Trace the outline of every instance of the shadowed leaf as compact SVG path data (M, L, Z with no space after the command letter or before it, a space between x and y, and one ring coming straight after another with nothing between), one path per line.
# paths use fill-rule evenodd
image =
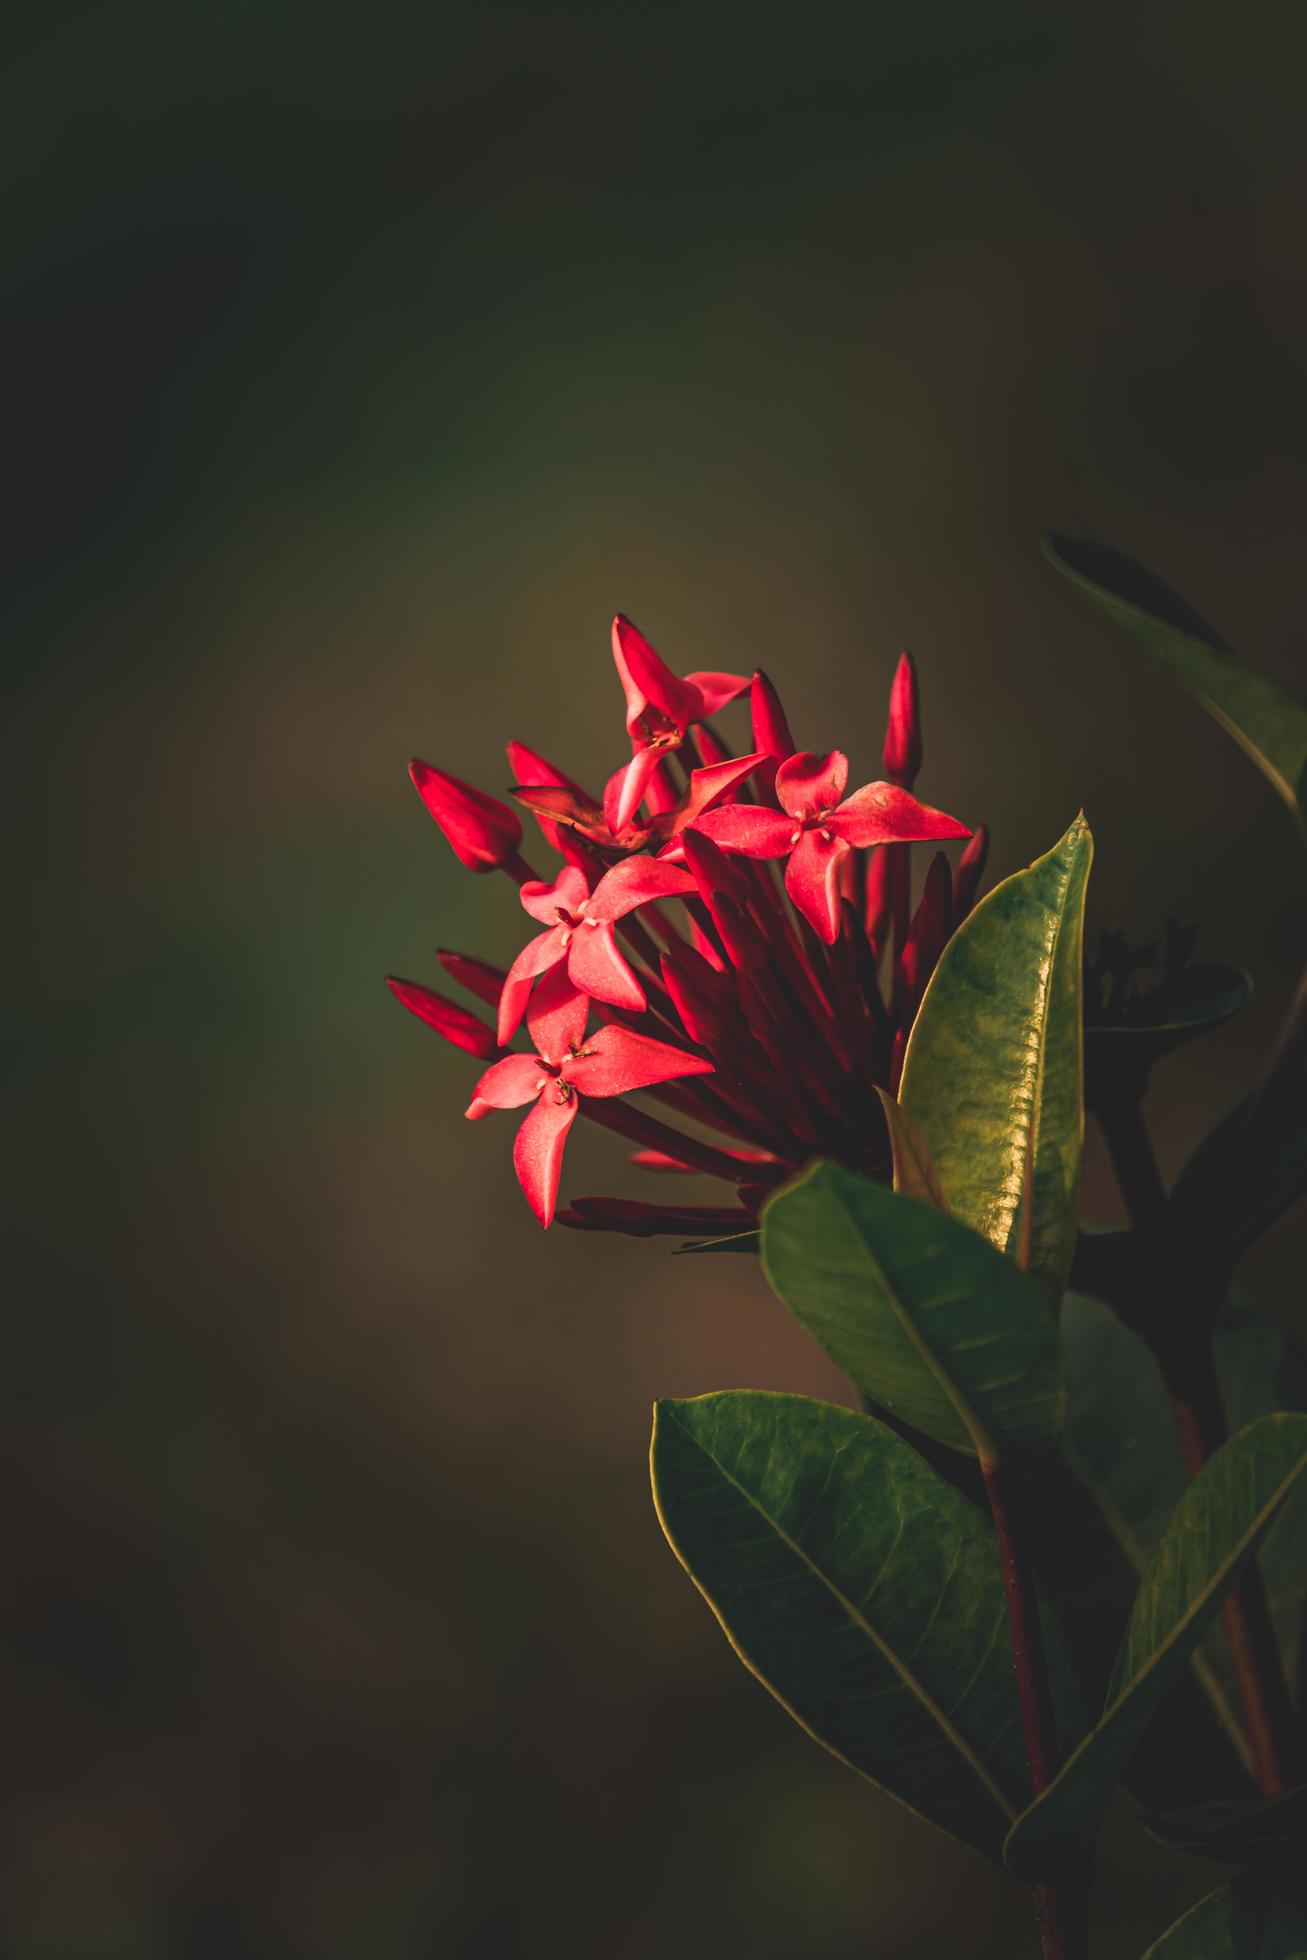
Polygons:
M1142 1960L1303 1960L1307 1953L1307 1894L1300 1885L1270 1884L1251 1878L1241 1878L1202 1899L1147 1950Z
M1045 540L1045 552L1054 566L1083 588L1116 622L1131 631L1187 687L1247 753L1302 822L1299 785L1307 767L1307 705L1273 681L1246 666L1225 641L1189 604L1142 565L1108 546L1051 532Z
M1009 1835L1005 1853L1008 1865L1022 1877L1046 1871L1094 1829L1123 1769L1204 1629L1227 1594L1245 1557L1251 1552L1307 1465L1307 1416L1280 1414L1263 1418L1225 1443L1186 1489L1143 1576L1110 1683L1104 1715Z
M746 1664L818 1742L920 1815L997 1860L1006 1830L1029 1788L1007 1635L1002 1580L989 1521L885 1426L854 1412L793 1395L735 1392L656 1404L652 1456L655 1503L669 1541ZM1059 1728L1064 1740L1083 1731L1083 1702L1055 1623L1044 1629Z
M1151 1835L1167 1847L1229 1863L1256 1866L1261 1869L1299 1867L1307 1847L1307 1786L1275 1796L1199 1804L1167 1813L1146 1815L1142 1821Z
M1047 1448L1058 1436L1066 1397L1057 1328L1037 1288L979 1234L947 1215L832 1164L817 1163L770 1199L762 1212L763 1267L774 1290L809 1333L857 1386L903 1421L949 1447L997 1460Z

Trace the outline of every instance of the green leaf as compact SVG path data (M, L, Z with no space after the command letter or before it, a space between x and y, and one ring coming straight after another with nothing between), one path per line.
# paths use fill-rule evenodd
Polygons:
M1060 1323L1070 1391L1060 1450L1027 1463L1019 1498L1032 1558L1055 1603L1096 1706L1101 1705L1143 1570L1187 1481L1169 1402L1154 1359L1144 1344L1097 1301L1070 1294L1065 1301ZM1128 1768L1131 1792L1151 1808L1164 1809L1190 1802L1194 1797L1232 1794L1246 1788L1247 1750L1228 1689L1204 1652L1195 1652L1188 1676L1176 1683ZM1220 1627L1209 1636L1225 1658Z
M878 1087L877 1094L881 1103L891 1143L894 1191L945 1210L949 1208L935 1165L920 1130L910 1113L885 1090Z
M1165 1002L1156 1008L1146 999L1137 1019L1123 1022L1096 1022L1086 1013L1086 1048L1101 1050L1106 1059L1118 1051L1128 1053L1143 1050L1150 1062L1182 1044L1225 1023L1245 1007L1253 995L1253 981L1245 970L1228 961L1204 961L1185 966L1169 986Z
M664 1532L743 1661L804 1728L835 1755L926 1819L994 1859L1029 1786L1015 1692L1001 1576L989 1521L887 1427L852 1411L793 1395L735 1392L656 1404L652 1456L655 1501ZM1059 1732L1066 1738L1083 1732L1082 1699L1054 1621L1044 1634Z
M1192 1805L1168 1813L1144 1815L1142 1821L1151 1836L1170 1848L1228 1863L1254 1865L1262 1869L1300 1867L1307 1844L1307 1785L1272 1797L1257 1797Z
M1142 1960L1304 1960L1307 1955L1307 1895L1300 1886L1283 1883L1274 1885L1247 1877L1238 1879L1201 1900L1148 1949Z
M1216 1362L1229 1428L1241 1428L1275 1409L1307 1413L1307 1358L1297 1340L1266 1313L1246 1291L1234 1289L1223 1306L1216 1327ZM1289 1497L1257 1554L1271 1620L1290 1693L1297 1698L1301 1688L1299 1673L1307 1590L1307 1483L1302 1483ZM1218 1671L1229 1670L1224 1642L1214 1633L1207 1642ZM1228 1693L1234 1692L1232 1679L1227 1682Z
M673 1250L673 1256L709 1254L741 1254L756 1255L759 1250L759 1234L755 1229L718 1237L690 1241Z
M950 940L931 977L907 1046L899 1098L921 1129L953 1213L1025 1266L1054 1305L1060 1298L1075 1241L1076 1207L1083 1136L1082 1004L1083 910L1093 843L1083 817L1079 816L1053 850L988 893Z
M1095 1825L1132 1753L1201 1634L1227 1594L1242 1564L1307 1466L1307 1416L1280 1413L1263 1418L1225 1443L1186 1489L1143 1576L1109 1688L1104 1715L1009 1835L1005 1856L1019 1876L1039 1875L1074 1847Z
M1173 1191L1173 1204L1201 1231L1207 1243L1216 1242L1236 1262L1269 1227L1307 1191L1307 985L1304 981L1291 1008L1279 1044L1261 1088L1232 1107L1201 1142L1181 1172Z
M1177 677L1251 757L1302 823L1299 783L1307 769L1307 705L1273 681L1246 666L1223 639L1189 604L1143 566L1110 547L1050 532L1044 548L1052 564L1079 585L1120 624L1135 634Z
M977 1233L948 1215L832 1164L818 1162L768 1200L762 1215L763 1268L776 1293L827 1354L873 1399L929 1438L992 1461L1048 1448L1059 1432L1066 1397L1056 1324L1036 1286Z
M1143 1341L1097 1300L1069 1293L1060 1318L1070 1397L1058 1456L1034 1465L1026 1503L1034 1557L1071 1636L1085 1677L1102 1692L1139 1578L1188 1482L1167 1394L1157 1363ZM1238 1698L1223 1630L1212 1626L1191 1658L1192 1686L1178 1685L1129 1769L1130 1786L1151 1809L1172 1809L1201 1796L1231 1795L1242 1787L1249 1762L1238 1714ZM1307 1411L1307 1361L1291 1337L1245 1293L1236 1289L1223 1304L1216 1323L1216 1360L1227 1421L1236 1430L1276 1410ZM1307 1586L1307 1486L1304 1481L1287 1501L1256 1553L1282 1660L1291 1687L1295 1679Z

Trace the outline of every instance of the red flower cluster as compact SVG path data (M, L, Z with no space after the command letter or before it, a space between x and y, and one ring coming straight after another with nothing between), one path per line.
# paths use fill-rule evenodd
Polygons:
M554 1217L565 1139L578 1111L637 1144L634 1161L653 1172L710 1174L732 1185L735 1203L716 1207L580 1198L558 1216L576 1228L719 1237L752 1229L765 1194L819 1153L878 1176L888 1171L888 1143L875 1087L896 1088L907 1030L944 942L971 905L985 860L986 836L919 802L910 791L921 761L919 695L911 656L901 657L891 691L882 780L847 794L847 757L796 751L781 704L766 677L700 672L677 678L627 619L613 622L613 655L626 700L632 755L597 800L520 742L507 744L515 800L532 813L546 843L566 861L552 882L539 879L521 854L522 822L509 806L419 761L411 778L458 859L472 871L507 871L538 930L505 972L464 954L440 952L445 972L497 1012L495 1025L419 983L389 979L397 999L454 1045L487 1062L466 1115L526 1107L513 1154L520 1185L543 1226ZM749 690L754 751L736 760L711 725L712 715ZM910 844L970 837L955 872L936 852L916 906L911 905ZM682 1120L674 1125L618 1100L643 1090ZM535 1052L509 1051L524 1021Z

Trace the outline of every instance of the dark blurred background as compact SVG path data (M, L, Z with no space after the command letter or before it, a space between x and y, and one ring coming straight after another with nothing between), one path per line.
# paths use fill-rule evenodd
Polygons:
M824 1758L742 1671L658 1534L644 1461L651 1398L741 1384L843 1393L745 1261L674 1261L661 1245L538 1231L513 1184L508 1123L463 1124L471 1067L393 1006L382 973L432 978L436 942L504 956L520 931L510 888L461 874L404 779L413 751L500 789L510 734L599 779L624 753L606 623L629 610L677 665L770 669L806 742L850 748L857 781L876 773L885 691L900 646L915 648L926 684L928 798L993 824L998 873L1045 849L1083 802L1099 840L1092 915L1147 937L1171 912L1257 976L1255 1007L1159 1072L1155 1108L1168 1169L1258 1065L1305 950L1302 874L1287 813L1228 741L1040 560L1044 525L1104 535L1155 565L1270 672L1301 682L1307 313L1302 8L1033 4L544 6L45 5L11 23L2 88L9 726L14 1244L3 1393L3 1952L20 1960L322 1960L748 1953L763 1960L1029 1953L1025 1895ZM1143 1845L1123 1811L1103 1846L1097 1955L1133 1956L1212 1876ZM1300 1317L1305 1231L1290 1221L1252 1260L1248 1277L1274 1312ZM576 1136L565 1191L630 1189L610 1139ZM1090 1146L1089 1208L1115 1215L1098 1149Z

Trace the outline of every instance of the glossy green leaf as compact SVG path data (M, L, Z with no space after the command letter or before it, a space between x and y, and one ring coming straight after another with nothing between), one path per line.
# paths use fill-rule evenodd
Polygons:
M1143 1960L1307 1960L1307 1894L1300 1885L1267 1883L1245 1876L1202 1899L1146 1951Z
M1060 1299L1075 1239L1077 1198L1083 1135L1082 1008L1083 911L1093 841L1080 816L1052 851L989 892L949 941L929 983L907 1046L899 1097L925 1138L952 1212L1026 1267L1052 1303Z
M762 1215L763 1269L778 1296L830 1357L873 1399L929 1438L995 1462L1050 1446L1059 1432L1066 1396L1056 1324L1036 1286L984 1238L948 1215L833 1164L818 1162L768 1200Z
M835 1755L928 1820L994 1859L1029 1787L1015 1693L1001 1576L990 1522L887 1427L852 1411L793 1395L735 1392L656 1404L652 1456L655 1501L666 1536L746 1665L807 1731ZM1045 1638L1058 1725L1064 1739L1083 1732L1083 1702L1055 1622L1047 1620Z
M894 1191L944 1210L948 1209L947 1200L934 1163L919 1127L909 1112L883 1089L878 1088L877 1093L881 1103L891 1143Z
M1045 1871L1095 1827L1115 1785L1152 1718L1232 1584L1245 1557L1251 1552L1307 1465L1307 1417L1288 1413L1265 1417L1225 1443L1186 1489L1145 1571L1115 1667L1102 1718L1009 1835L1005 1854L1010 1867L1023 1877Z
M1250 1865L1265 1869L1299 1869L1307 1852L1307 1785L1275 1796L1196 1804L1169 1813L1145 1815L1142 1820L1150 1835L1167 1847L1229 1863Z
M1110 547L1053 533L1044 542L1050 561L1083 589L1119 623L1143 641L1233 737L1267 777L1281 797L1302 821L1299 784L1307 768L1307 705L1277 683L1247 667L1223 639L1189 604L1144 567Z

